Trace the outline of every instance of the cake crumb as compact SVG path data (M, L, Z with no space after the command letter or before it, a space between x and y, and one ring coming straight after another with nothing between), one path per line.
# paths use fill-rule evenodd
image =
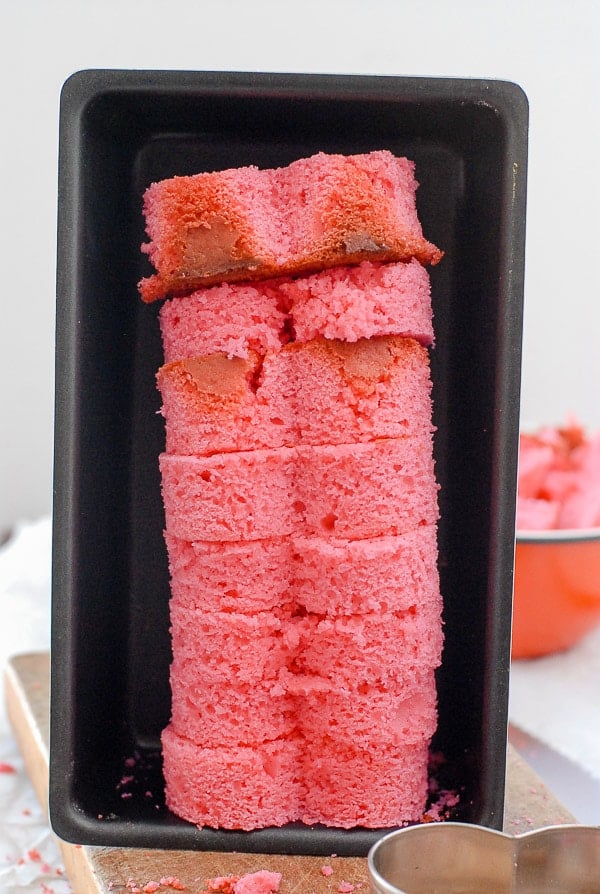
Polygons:
M160 885L176 890L182 891L186 889L186 887L177 877L169 876L160 879Z
M6 762L0 762L0 773L5 774L14 774L17 772L15 767L11 764Z
M339 883L338 890L339 894L351 894L354 890L355 886L349 882L343 881Z
M271 894L278 891L281 878L281 874L264 870L260 870L240 876L226 876L207 879L205 883L207 889L201 894L211 894L211 892L219 892L219 894Z
M323 876L328 877L332 875L333 873L333 869L330 865L325 865L321 867L321 872Z

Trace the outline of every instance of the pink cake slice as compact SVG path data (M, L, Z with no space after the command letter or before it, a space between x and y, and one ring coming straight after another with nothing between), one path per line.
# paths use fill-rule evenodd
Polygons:
M205 455L224 452L254 449L264 446L265 436L258 420L256 389L262 362L260 356L251 351L246 358L234 357L228 358L223 354L213 354L172 362L161 367L157 374L157 382L162 398L161 412L165 419L166 451L170 453ZM275 447L283 444L281 437ZM272 431L274 426L270 423L268 431Z
M368 338L384 335L401 335L414 338L423 345L431 346L434 340L429 273L415 258L407 262L383 264L364 262L355 267L338 267L280 283L279 288L289 310L295 341L305 342L321 336L353 342L360 338Z
M252 614L280 607L284 609L293 607L295 602L290 582L293 548L289 538L273 538L235 542L222 542L186 541L165 533L171 580L171 604L190 610L236 612Z
M159 317L166 363L220 352L230 357L247 357L250 350L260 354L277 350L293 338L297 342L305 342L322 337L350 342L385 335L398 335L414 339L427 347L433 343L432 313L429 274L415 259L410 261L386 264L362 263L356 267L337 267L293 280L280 279L251 284L247 283L221 284L169 300L162 305Z
M299 819L304 798L304 783L301 777L301 753L304 743L298 738L284 738L252 746L238 746L228 743L212 748L204 748L175 733L171 725L162 732L162 747L164 771L166 782L166 801L168 808L181 817L200 826L247 830L282 825Z
M298 618L286 628L284 634L290 644L290 651L295 654L294 672L318 676L345 689L359 691L363 686L405 689L416 687L424 671L439 667L443 641L439 609L419 607L414 610L402 613L378 615L374 614L321 619L314 615Z
M162 454L160 460L167 533L185 540L235 541L279 537L288 534L322 534L350 539L396 535L421 525L434 524L438 519L437 486L434 475L431 434L403 438L385 439L365 443L259 450L203 457Z
M295 601L308 612L323 616L349 615L406 611L417 605L441 610L441 600L437 562L437 529L435 525L422 525L399 536L385 536L360 540L346 540L318 536L293 538L295 565L293 572L293 592Z
M197 662L181 660L176 653L171 666L170 679L172 696L171 701L171 722L174 732L204 747L253 745L291 735L297 727L296 709L292 696L284 686L276 680L261 682L238 682L234 671L231 680L227 680L224 672L221 681L207 680Z
M431 385L428 353L418 342L401 337L384 336L351 343L321 339L302 344L289 344L276 353L268 353L262 362L255 353L245 359L218 354L172 362L159 369L157 380L163 403L162 410L166 425L166 452L175 454L208 455L213 453L305 444L315 445L348 443L431 432Z
M423 525L396 537L387 536L361 540L347 540L317 535L310 537L289 536L236 542L189 542L166 534L171 580L172 601L183 608L216 611L258 612L297 605L312 613L328 616L406 611L418 605L440 610L441 602L437 564L436 525Z
M276 610L251 614L232 612L208 612L202 609L187 609L173 602L170 613L172 642L174 659L185 665L189 664L204 681L215 683L228 682L237 686L251 686L259 682L277 681L281 671L290 663L293 652L287 638L288 612Z
M438 486L435 481L431 434L424 433L408 437L376 440L372 442L318 447L296 447L300 459L295 485L295 507L304 520L304 533L328 532L333 536L350 539L358 539L401 534L416 527L437 522L438 516L437 494Z
M367 749L374 743L403 747L408 744L429 742L437 727L437 693L433 671L424 670L415 681L415 686L386 688L363 685L359 691L328 682L323 677L295 675L288 685L294 694L298 729L306 741L324 753L328 747L329 740L352 744L357 747Z
M284 295L278 290L276 282L267 282L254 285L245 283L216 285L211 288L197 290L189 295L165 301L161 307L159 316L165 362L223 352L226 356L246 358L251 351L261 354L277 350L289 340L288 313L283 309Z
M426 807L428 780L427 772L429 749L427 742L405 743L401 746L372 741L366 749L355 746L351 741L335 738L306 750L303 759L302 773L306 786L305 805L302 820L308 824L318 823L343 828L362 826L369 828L390 828L421 820Z
M396 158L386 150L352 156L318 154L292 163L286 168L260 170L252 167L173 178L152 184L144 195L144 212L149 243L142 246L157 272L139 283L142 300L151 301L169 294L181 294L217 282L264 279L370 260L394 261L416 259L423 263L437 263L443 254L424 238L416 210L414 164L405 158Z

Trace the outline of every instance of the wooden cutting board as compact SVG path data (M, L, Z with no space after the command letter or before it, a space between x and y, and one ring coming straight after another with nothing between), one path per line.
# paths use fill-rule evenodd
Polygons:
M206 879L218 876L239 875L263 869L282 873L280 894L338 894L341 882L353 885L356 894L368 891L367 858L286 856L212 852L157 850L80 846L57 841L74 894L130 894L136 887L141 891L148 883L170 878L177 878L185 890L194 894L203 890ZM47 808L49 722L49 653L33 653L14 657L9 663L5 676L7 711L31 782L43 807ZM509 747L508 758L506 804L504 822L505 831L515 834L548 825L576 822L556 799L526 763ZM162 885L157 894L166 894L174 889ZM327 864L334 872L326 877L321 870Z

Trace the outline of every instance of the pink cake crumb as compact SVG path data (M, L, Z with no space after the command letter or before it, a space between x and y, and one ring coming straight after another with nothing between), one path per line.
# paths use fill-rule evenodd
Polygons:
M334 871L332 867L328 865L325 865L321 867L321 872L324 877L329 877L334 874L333 873Z
M424 608L440 605L440 591L437 567L437 537L435 525L422 525L402 535L353 540L318 535L301 537L292 534L288 536L237 542L188 541L166 534L171 580L172 603L188 609L252 613L296 606L319 615L330 616L407 611L418 605Z
M263 354L269 351L277 351L290 339L287 330L288 314L281 308L282 298L275 283L267 283L255 286L248 284L231 285L224 283L211 288L198 290L189 295L170 300L163 304L159 316L165 362L222 352L228 357L246 358L251 350Z
M262 870L239 876L224 876L207 879L205 883L206 887L202 894L211 894L215 892L219 894L271 894L278 891L282 877L280 873Z
M364 262L357 267L338 267L309 276L282 283L279 288L288 302L295 340L305 342L320 336L354 342L359 339L391 334L415 338L424 345L432 346L434 338L432 319L429 274L423 266L414 259L407 263L376 264Z
M303 822L310 824L317 823L344 828L363 826L367 828L387 828L420 821L425 808L427 793L427 777L428 743L411 745L399 749L395 746L373 742L369 748L355 748L351 742L340 740L331 740L326 750L310 749L305 756L304 771L307 787Z
M300 777L300 754L303 744L299 737L284 738L254 746L235 746L229 743L215 748L204 748L184 737L178 736L171 726L167 726L162 735L167 806L178 815L201 827L205 826L248 830L280 825L299 819L304 785Z

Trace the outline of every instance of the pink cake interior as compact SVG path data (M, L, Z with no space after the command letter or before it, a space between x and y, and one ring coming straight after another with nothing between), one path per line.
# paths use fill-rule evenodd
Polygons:
M224 454L204 457L161 454L160 463L167 532L184 540L236 541L277 537L293 533L309 535L317 533L351 539L401 534L417 526L436 523L438 517L437 488L434 477L430 434L354 444L285 448Z
M246 357L249 351L263 353L279 349L289 338L286 331L288 315L282 308L282 296L274 283L249 284L241 283L233 285L224 283L208 289L200 289L189 295L163 302L159 315L165 362L221 352L230 357Z
M406 263L378 264L364 262L356 267L338 267L280 284L279 291L284 295L289 311L295 340L305 342L321 336L353 342L358 339L390 334L412 337L425 345L432 345L434 338L431 313L430 284L428 272L415 258Z
M261 358L253 352L245 359L217 354L169 363L160 369L156 377L163 401L162 412L166 421L166 448L168 453L198 455L282 446L340 444L411 435L432 430L431 415L429 360L426 349L414 340L390 335L351 343L319 339L303 344L290 344Z
M205 748L184 737L177 735L170 724L162 733L162 746L164 771L167 781L167 805L174 813L198 825L247 830L263 827L280 826L299 818L304 800L305 785L301 771L301 756L304 744L299 736L282 738L252 746L240 746L227 742L213 748Z
M407 611L417 606L440 612L441 604L437 566L436 525L422 525L401 535L355 540L317 535L311 537L295 535L258 540L217 542L199 541L190 542L166 533L171 579L172 602L189 610L236 612L252 614L279 607L283 610L295 607L320 616L350 615Z
M319 823L346 828L361 826L373 828L389 828L421 820L427 795L427 768L429 753L428 743L403 743L402 747L385 743L377 743L374 737L367 748L354 747L352 743L332 738L326 742L327 748L312 748L304 756L302 768L306 789L302 819L306 824Z
M249 351L264 353L277 350L289 341L305 342L322 337L353 342L363 338L390 335L412 338L427 347L433 344L433 333L429 273L413 258L411 261L386 264L363 262L355 267L338 267L295 279L278 279L257 283L222 284L163 302L159 317L166 363L220 352L228 356L247 357Z

